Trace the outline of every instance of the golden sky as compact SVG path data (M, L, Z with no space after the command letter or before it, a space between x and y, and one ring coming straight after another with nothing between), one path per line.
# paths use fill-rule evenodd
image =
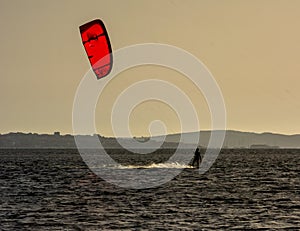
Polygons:
M113 50L140 43L163 43L179 47L193 54L204 63L213 75L223 94L227 112L227 129L260 132L275 132L289 134L300 133L300 75L300 0L201 0L187 1L165 0L147 1L143 0L127 1L100 0L92 1L0 0L0 23L1 27L0 48L0 102L1 110L0 117L1 125L0 134L16 131L27 132L50 133L57 131L64 133L72 133L72 108L76 89L90 66L80 39L79 26L98 17L104 21L109 34ZM132 83L142 79L155 78L169 81L177 85L191 97L196 107L201 123L201 129L210 129L210 114L202 95L192 84L183 80L182 75L172 70L160 67L143 66L128 70L114 78L101 97L97 105L96 118L97 131L101 134L108 136L112 135L110 120L111 107L119 93ZM147 127L152 120L160 119L166 123L168 133L180 132L177 115L168 105L154 101L149 101L135 108L130 116L130 126L135 136L148 134Z

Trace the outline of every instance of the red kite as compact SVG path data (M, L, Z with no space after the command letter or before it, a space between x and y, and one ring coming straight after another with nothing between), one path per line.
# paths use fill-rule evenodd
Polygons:
M99 18L83 25L79 27L83 44L93 70L97 77L97 79L104 77L109 74L112 68L113 60L111 47L109 37L103 22Z

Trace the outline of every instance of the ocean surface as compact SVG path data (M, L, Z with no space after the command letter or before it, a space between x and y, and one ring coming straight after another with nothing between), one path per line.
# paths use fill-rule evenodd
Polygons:
M300 150L223 150L214 164L209 171L201 175L197 170L186 168L172 180L156 188L142 189L124 189L108 183L93 173L86 165L76 150L0 150L0 230L214 230L218 229L227 230L241 230L245 229L262 230L300 230ZM145 163L137 165L129 161L126 165L118 166L126 175L126 169L137 167L146 168L181 168L180 163L167 164L157 163L158 159L165 160L166 156L162 149L161 154L152 155L144 155ZM128 160L134 159L130 153L115 151L114 155L118 159ZM153 157L156 163L151 164Z

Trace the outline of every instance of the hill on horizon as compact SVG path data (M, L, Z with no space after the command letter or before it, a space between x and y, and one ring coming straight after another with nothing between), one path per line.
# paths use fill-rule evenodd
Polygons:
M223 148L248 148L256 146L257 147L264 147L296 148L300 148L300 134L290 135L286 135L266 132L264 133L244 132L231 130L227 130L224 141ZM57 131L53 134L41 134L31 133L27 134L17 132L19 133L9 133L0 135L0 148L76 148L73 135L65 134L67 135L61 135ZM216 134L223 131L218 130L213 131L200 131L200 139L199 146L207 147L211 134ZM165 136L165 142L163 147L176 147L176 145L180 140L181 134L170 134ZM117 143L116 138L110 137L105 137L98 135L99 138L104 147L121 148L119 144ZM182 133L185 135L182 143L190 144L192 139L188 138L195 135L196 132L189 132L187 133ZM162 136L154 136L151 140L157 141L161 140ZM146 140L150 137L137 137L137 140ZM89 141L89 135L82 135ZM121 138L123 139L130 143L129 138ZM89 145L88 141L87 145Z
M232 130L227 130L226 133L223 146L225 148L249 148L253 145L264 145L272 147L289 148L300 148L300 134L288 135L266 132L262 133L248 132L244 132ZM200 131L200 140L199 145L206 147L209 141L210 137L212 133L217 133L224 132L219 130L211 131ZM179 142L181 134L171 134L166 136L166 142L171 142L175 143ZM193 136L196 132L190 132L184 133L186 138L183 142L185 143L189 143L189 136ZM162 136L158 136L154 138L158 139Z

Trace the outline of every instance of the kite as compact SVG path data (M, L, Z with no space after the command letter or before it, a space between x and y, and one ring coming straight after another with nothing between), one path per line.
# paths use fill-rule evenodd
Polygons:
M103 78L109 74L112 68L113 62L112 52L109 37L103 22L99 18L83 25L79 27L81 35L82 42L93 70L97 77L97 79Z

